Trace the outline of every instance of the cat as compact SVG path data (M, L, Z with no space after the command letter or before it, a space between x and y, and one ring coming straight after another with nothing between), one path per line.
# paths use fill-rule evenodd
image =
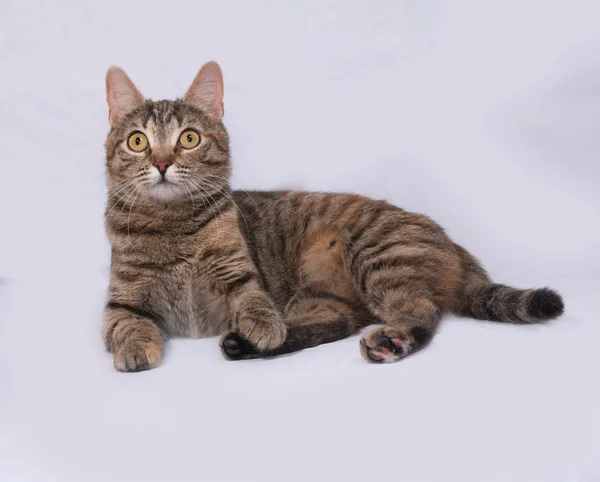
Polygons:
M479 319L525 324L556 318L565 310L561 296L549 288L523 290L493 283L477 260L464 249L450 240L441 227L424 215L408 212L381 200L373 200L359 195L286 191L252 192L231 190L229 181L231 172L229 138L223 123L223 81L221 69L214 61L203 65L182 100L147 101L122 69L111 66L106 77L110 130L106 142L108 200L105 214L106 230L112 247L111 268L103 331L106 348L113 353L115 369L128 372L155 368L162 362L164 341L173 336L202 337L222 335L219 346L225 358L233 360L280 355L341 339L373 324L383 325L363 335L359 349L366 360L380 363L397 361L426 346L433 336L441 316L447 312Z

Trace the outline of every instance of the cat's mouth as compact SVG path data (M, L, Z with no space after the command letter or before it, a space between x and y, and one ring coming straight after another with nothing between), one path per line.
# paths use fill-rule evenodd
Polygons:
M171 199L181 194L181 187L176 183L170 180L164 178L159 180L158 180L151 186L149 190L151 195L157 198L165 200L166 199Z
M175 180L171 178L170 178L166 175L161 175L161 176L154 179L154 183L152 184L152 188L159 186L165 187L168 186L179 186L179 183Z

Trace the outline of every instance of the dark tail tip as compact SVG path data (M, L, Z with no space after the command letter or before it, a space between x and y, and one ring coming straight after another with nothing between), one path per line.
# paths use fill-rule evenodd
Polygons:
M564 310L564 304L561 296L553 290L549 288L542 288L534 291L529 300L528 311L532 316L540 320L545 320L555 318L563 314Z

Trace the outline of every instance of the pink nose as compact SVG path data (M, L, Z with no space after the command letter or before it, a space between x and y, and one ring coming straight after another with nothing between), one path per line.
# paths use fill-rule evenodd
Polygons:
M161 161L153 163L153 166L157 168L160 174L163 176L165 175L167 170L170 165L170 161Z

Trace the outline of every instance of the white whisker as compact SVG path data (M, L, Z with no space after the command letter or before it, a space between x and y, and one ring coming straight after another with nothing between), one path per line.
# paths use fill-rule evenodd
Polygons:
M117 200L112 206L110 210L106 213L106 216L108 216L119 203L127 194L131 192L131 190L135 191L135 185L131 186L128 186L128 187L125 191Z
M203 203L205 199L206 201L211 208L214 218L217 222L221 221L222 222L218 216L217 216L213 206L208 199L202 192L206 193L206 190L204 189L200 186L192 179L188 178L187 180L203 198ZM214 203L214 199L213 197L213 201ZM220 212L220 207L219 210Z
M244 189L238 189L244 192L252 201L259 212L260 212L260 209L253 197ZM211 174L207 174L206 176L208 177L212 177L227 181L228 183L229 181L230 180L224 177Z
M108 201L112 198L135 184L135 180L129 180L127 183L121 186L117 189L115 189L113 193L109 195L108 199L106 200Z
M195 211L195 206L194 199L192 193L185 182L181 184L185 187L189 194L192 202L192 216L194 215Z
M220 208L214 198L206 188L200 185L200 179L196 178L194 178L196 182L197 187L203 191L206 195L212 199L213 203L217 208L219 210L220 216L222 216L222 212Z
M231 195L225 191L225 189L221 187L210 181L205 180L200 182L205 182L212 186L223 194L231 201L242 217L245 223L247 231L249 231L249 227L245 216Z
M137 186L134 186L133 190L126 200L125 201L123 207L121 208L121 212L123 212L123 210L126 206L129 200L136 192L138 190Z
M137 192L131 204L130 210L128 215L127 224L127 230L129 241L130 239L130 229L129 229L131 213L132 213L132 209L134 205L136 199L140 192L141 192L142 188L140 187L137 191Z

